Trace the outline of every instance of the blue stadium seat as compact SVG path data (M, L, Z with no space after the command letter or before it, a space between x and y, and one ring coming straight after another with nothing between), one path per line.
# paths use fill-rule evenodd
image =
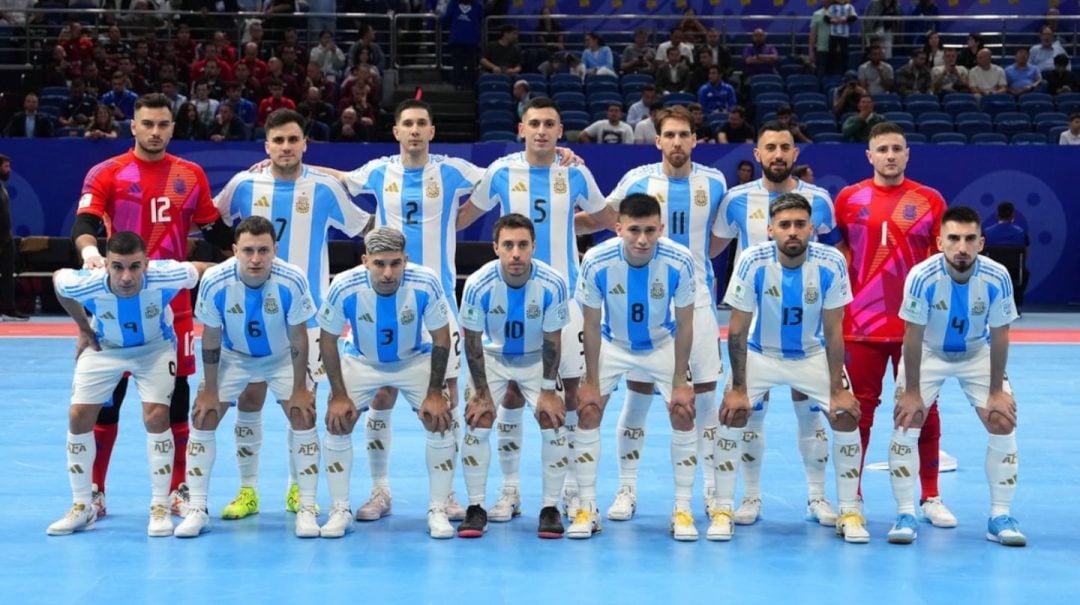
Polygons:
M944 121L951 124L955 121L950 113L937 111L935 112L925 112L918 115L916 119L917 124L926 121Z
M548 82L546 77L542 74L533 72L519 74L518 79L523 79L530 83L530 92L533 94L541 93L547 96L548 90Z
M1003 112L995 115L995 131L1010 136L1017 133L1024 132L1031 132L1031 124L1029 116L1025 113L1019 112Z
M627 85L636 86L642 86L654 83L654 79L652 75L646 74L626 74L621 77L620 82L623 92L627 92L626 88Z
M915 123L911 121L901 120L892 122L897 126L901 128L905 134L908 134L918 132Z
M484 132L481 136L481 142L517 142L517 133L507 130L493 130Z
M487 92L505 92L509 93L511 89L511 81L510 77L503 74L483 74L478 81L478 90L480 93Z
M964 121L977 121L984 122L988 124L992 124L992 117L989 113L974 111L976 112L962 112L955 115L954 120L957 123Z
M982 97L981 104L982 110L994 116L1000 113L1016 111L1016 102L1014 96L1007 94L990 94Z
M580 92L567 91L557 92L553 92L552 98L559 107L560 111L584 111L586 106L586 98L584 94Z
M792 87L799 87L799 92L820 92L820 82L817 76L809 74L794 74L787 77L785 81L789 94L796 94Z
M70 91L68 87L64 86L48 86L42 88L40 94L41 97L50 96L60 96L65 98L65 99L70 97Z
M572 76L572 79L565 80L551 80L548 85L548 90L553 96L559 93L572 92L584 94L584 89L580 81L576 79L576 76ZM570 75L568 74L556 74L556 76L561 75Z
M1055 104L1051 101L1036 99L1029 99L1025 97L1020 98L1018 105L1019 110L1026 113L1033 118L1040 113L1051 112L1055 110Z
M826 112L830 109L825 102L817 99L806 100L797 101L791 106L796 115L801 116L817 112Z
M1053 144L1058 144L1060 139L1061 133L1065 132L1069 128L1066 126L1055 126L1050 129L1047 134L1048 141Z
M836 121L824 121L816 120L814 121L808 121L803 124L803 128L809 137L817 141L820 134L838 133Z
M916 116L929 112L940 112L942 108L940 104L936 100L932 101L909 101L911 100L905 102L905 110Z
M640 92L627 92L623 97L623 103L626 108L628 108L639 101L642 96Z
M976 112L980 111L979 104L973 99L951 99L947 96L942 105L946 112L955 115L966 112Z
M927 136L931 137L935 134L953 131L953 124L951 121L939 120L928 120L919 122L918 129L919 132Z
M938 97L936 95L927 93L912 93L903 98L905 106L911 103L920 103L927 102L940 105Z
M908 144L924 144L928 143L927 135L918 132L913 133L906 133L905 138Z
M690 93L675 92L667 94L663 98L663 102L666 107L670 107L674 105L689 105L689 104L697 101L696 96Z
M784 88L782 82L764 81L755 84L751 84L751 98L756 98L760 95L766 93L784 93Z
M83 138L85 134L85 129L81 127L67 127L63 128L59 128L55 133L55 138Z
M812 136L814 143L826 144L833 143L843 143L844 141L843 137L840 133L832 132L821 132Z
M1010 142L1015 145L1047 145L1047 137L1045 134L1034 132L1019 132L1011 136Z
M903 111L892 111L888 112L884 112L883 115L886 120L894 122L897 121L904 121L913 122L915 121L914 117L911 113Z
M757 74L750 77L749 82L751 86L761 83L770 83L783 84L783 80L781 76L777 74L765 73L767 74Z
M835 123L835 115L830 111L819 111L817 112L812 112L805 114L799 114L799 118L804 122L813 121L827 121Z
M957 132L940 132L930 136L930 142L934 144L943 145L964 145L968 144L968 138L965 134Z
M586 81L585 90L589 95L602 92L608 92L618 94L619 90L619 87L617 82L613 80L599 80L591 82Z
M1075 92L1071 93L1061 93L1056 96L1055 99L1057 110L1068 115L1080 111L1080 92Z
M958 120L956 123L956 131L970 137L980 133L986 133L993 132L993 124L988 120L977 119L979 120Z
M646 84L636 83L628 83L622 85L620 89L626 98L627 97L633 95L637 98L640 98L643 89Z
M599 86L601 90L603 90L610 86L618 90L619 84L619 79L616 75L602 74L590 74L585 77L585 86L587 90L595 86Z
M481 114L479 122L482 133L483 132L494 130L500 130L513 131L516 127L516 122L514 114L510 112L500 112L492 111Z
M777 101L788 104L790 103L790 99L786 92L766 92L756 95L753 99L754 103Z
M969 141L973 144L996 145L1004 145L1008 143L1006 135L999 133L979 133L971 137Z

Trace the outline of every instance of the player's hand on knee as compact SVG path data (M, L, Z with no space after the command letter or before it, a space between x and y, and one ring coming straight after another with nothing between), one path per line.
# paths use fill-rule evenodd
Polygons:
M220 414L221 404L216 390L208 392L205 388L197 393L193 408L192 417L193 424L196 429L203 430L211 430L215 428L220 420Z
M719 420L722 425L734 428L741 428L745 426L751 413L752 409L747 393L742 390L731 389L725 392L719 411Z
M290 422L293 423L294 427L303 430L314 426L316 412L314 394L309 389L300 389L294 391L287 403L288 415Z
M472 428L489 428L494 419L496 411L494 403L491 397L490 391L486 391L482 392L474 391L471 395L466 405L465 414L465 420L468 426ZM487 425L481 427L480 424Z
M839 390L831 395L829 415L831 423L836 423L841 417L846 416L857 422L861 416L861 408L859 402L849 390Z
M338 435L346 435L351 433L359 416L358 410L353 402L348 396L342 395L334 395L329 399L327 412L325 420L326 428L331 434Z
M1012 431L1017 424L1017 409L1015 401L1012 395L1003 391L990 394L986 406L988 422L988 426L998 434L1006 434Z
M926 407L920 394L915 392L910 392L905 390L898 395L894 412L894 427L900 429L917 428L921 427L925 419Z
M681 385L673 388L670 402L669 403L669 412L675 417L684 421L688 420L692 422L696 415L694 403L695 394L692 386L688 385Z
M419 417L427 430L431 432L444 433L452 427L452 419L449 402L441 392L429 392L423 401L418 412Z
M565 418L566 412L565 405L560 397L555 393L551 391L542 391L539 396L536 403L536 416L542 428L559 429L565 422Z

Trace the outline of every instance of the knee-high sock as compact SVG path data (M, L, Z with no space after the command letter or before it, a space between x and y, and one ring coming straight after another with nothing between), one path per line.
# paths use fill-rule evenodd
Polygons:
M694 429L683 431L673 429L671 441L671 461L673 469L675 503L676 507L688 509L692 497L694 481L697 473L698 431Z
M189 442L187 450L187 474L186 481L189 487L190 503L193 509L207 510L207 500L210 478L216 455L216 436L214 431L205 431L193 428L190 432Z
M860 432L856 429L849 431L833 431L833 461L837 484L837 496L841 513L858 511L858 496L861 460L862 460Z
M564 485L567 471L570 463L570 451L565 430L561 429L541 429L541 460L543 467L542 492L542 507L557 506L561 491Z
M465 432L461 454L462 470L465 482L469 503L483 506L485 502L486 490L491 458L490 441L491 428L474 428L468 427Z
M259 464L259 458L263 436L262 411L238 412L234 430L236 446L236 454L241 487L247 487L256 488Z
M741 462L743 442L745 428L735 428L719 425L716 432L717 436L713 471L715 476L716 494L713 506L717 509L733 510L737 472Z
M367 419L365 425L366 446L371 477L373 486L388 488L389 484L388 472L389 456L392 440L392 426L391 422L392 410L380 410L370 409L367 413Z
M914 496L915 478L917 474L919 464L917 447L920 429L909 429L905 432L901 429L894 429L888 457L893 494L897 504L898 514L915 514Z
M95 424L93 431L96 455L92 462L92 483L97 485L98 490L105 492L105 483L113 449L118 436L118 423L112 424Z
M575 456L575 441L578 418L577 410L567 410L564 422L562 433L566 439L568 451L567 456L569 461L565 475L564 488L566 491L576 494L578 489L578 483L575 470L574 458Z
M295 467L292 452L295 446L295 437L293 429L289 426L286 431L287 437L287 460L289 476L288 479L290 489L291 486L297 484L297 470Z
M941 430L940 429L940 417L936 401L928 408L926 418L922 427L918 444L920 461L919 470L921 493L920 499L924 501L930 498L939 496L938 484Z
M509 409L498 405L495 426L497 437L498 458L503 479L502 488L518 487L520 483L520 462L523 434L522 423L524 408Z
M742 430L740 453L741 471L744 488L744 497L751 498L761 498L761 492L760 483L765 446L764 419L770 403L766 399L762 404L762 409L753 411L746 425Z
M429 478L430 505L437 505L444 506L450 493L453 480L455 452L455 444L452 430L444 433L426 432L426 460L428 468Z
M695 395L695 427L697 431L697 460L703 471L704 485L706 494L713 491L715 486L715 479L712 469L714 465L713 454L715 447L715 433L718 420L716 404L715 391L702 392Z
M152 496L151 505L169 505L169 489L172 476L172 467L175 445L171 429L167 429L159 434L147 433L146 446L150 472Z
M68 476L74 503L83 504L89 507L91 503L92 491L91 483L92 479L90 472L95 461L96 448L94 431L80 434L67 433L67 454Z
M186 420L170 423L174 441L173 466L172 474L170 478L170 491L177 489L184 480L186 473L186 447L188 442L190 431L189 422Z
M1016 489L1018 481L1018 461L1015 431L1005 435L989 435L988 445L985 462L986 473L989 484L991 500L991 517L1010 514L1010 508Z
M337 435L326 433L323 439L323 453L327 478L328 489L332 503L350 507L350 482L354 456L352 434Z
M299 490L300 506L314 506L317 488L320 453L319 440L316 429L293 431L294 437L294 445L291 455L294 465L297 470L297 483Z
M828 439L822 421L821 414L811 402L807 401L794 403L798 429L798 449L802 458L807 481L809 499L821 498L825 496L825 476L829 453Z
M651 393L646 394L627 389L624 404L617 422L617 437L616 442L618 461L620 486L636 487L638 472L645 442L647 414L653 397Z
M579 494L582 506L595 508L596 498L596 489L597 469L601 451L601 443L599 429L582 429L578 427L575 438L575 471L577 475Z

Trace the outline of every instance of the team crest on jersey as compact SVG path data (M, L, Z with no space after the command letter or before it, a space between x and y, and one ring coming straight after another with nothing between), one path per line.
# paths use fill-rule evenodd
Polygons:
M565 194L568 190L567 183L564 177L560 173L556 178L554 182L553 189L556 194Z
M146 308L144 314L146 319L151 319L159 315L161 311L159 307L151 302Z
M903 210L903 218L906 220L914 220L916 217L916 209L915 205L911 204L906 204Z
M186 193L186 184L182 179L178 178L175 179L173 188L177 194L182 194Z
M309 199L305 195L298 198L296 205L296 211L299 213L306 213L310 212L311 208L311 204Z
M804 300L805 304L813 304L817 302L819 298L819 291L817 287L812 286L807 288L804 292Z
M663 283L658 280L652 283L650 290L650 297L657 299L663 299L666 293Z
M985 301L981 299L977 299L973 305L971 311L972 315L983 315L986 311L986 305Z
M279 307L276 299L272 298L267 298L264 302L264 312L268 314L275 314L279 312Z
M695 191L693 199L695 205L702 207L706 206L708 203L707 195L705 189L700 188Z
M425 188L425 195L430 198L435 198L439 197L440 193L440 188L438 182L434 179L430 179Z
M406 307L401 311L400 321L402 325L407 325L412 323L416 318L415 313L410 307Z
M539 305L532 303L527 306L526 313L526 317L529 319L535 319L539 317L541 312Z

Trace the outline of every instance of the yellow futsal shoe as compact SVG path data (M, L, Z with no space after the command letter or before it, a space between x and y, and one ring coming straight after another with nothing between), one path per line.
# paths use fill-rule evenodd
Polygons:
M290 485L286 495L286 512L297 513L300 509L300 504L299 487L296 483ZM319 505L315 503L313 511L317 515L320 513L321 509Z
M241 487L237 497L222 509L221 518L229 520L241 519L248 516L258 514L259 510L259 500L258 495L254 488L248 487Z

